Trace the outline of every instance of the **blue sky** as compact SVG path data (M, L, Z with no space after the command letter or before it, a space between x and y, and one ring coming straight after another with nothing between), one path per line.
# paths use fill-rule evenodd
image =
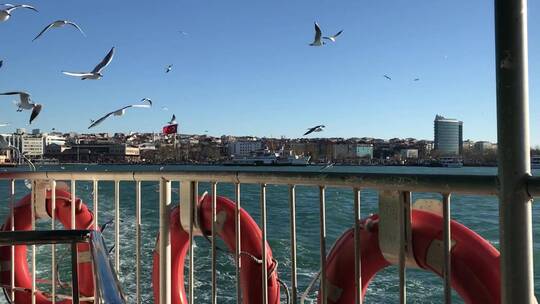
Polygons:
M155 101L154 109L132 109L123 118L112 117L93 131L105 132L158 131L175 112L182 133L197 133L245 135L299 137L307 127L323 123L328 127L321 135L332 137L411 137L432 139L435 114L463 120L465 139L496 141L493 1L356 1L161 1L153 3L138 1L25 1L36 6L41 12L18 10L8 22L0 23L0 59L4 59L4 66L0 70L0 91L25 90L31 93L34 100L45 105L42 113L31 126L27 125L29 113L16 113L9 97L0 97L5 106L0 114L0 121L9 121L13 127L85 131L91 120L124 105L137 102L145 96ZM530 99L532 145L540 145L539 99L540 71L540 4L531 1L529 9ZM115 58L100 81L83 81L62 75L61 70L80 71L91 70L113 46L117 48ZM343 28L343 33L337 43L320 48L308 47L314 36L313 21L318 21L325 33L332 34ZM69 19L78 23L87 34L87 39L71 28L54 29L33 43L32 38L47 24L58 19ZM169 63L174 65L172 73L165 74L164 70ZM384 80L383 74L391 75L393 81ZM188 32L190 36L182 36L178 30ZM170 111L160 110L165 105Z

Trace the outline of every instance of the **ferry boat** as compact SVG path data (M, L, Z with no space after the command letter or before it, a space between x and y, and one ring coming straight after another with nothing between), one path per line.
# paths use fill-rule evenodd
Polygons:
M439 166L451 168L458 168L463 167L463 163L461 158L457 157L440 157L438 161Z
M286 151L282 149L277 152L270 151L269 149L263 149L253 152L250 156L242 157L237 157L233 158L231 162L226 163L226 165L234 165L271 166L305 166L309 164L310 158L309 156L302 156L296 155L291 151L286 152Z

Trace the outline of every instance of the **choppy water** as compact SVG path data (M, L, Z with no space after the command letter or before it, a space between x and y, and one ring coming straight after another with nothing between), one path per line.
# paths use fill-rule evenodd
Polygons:
M299 290L303 292L319 268L319 248L318 189L314 187L297 186L297 245ZM269 184L267 191L268 239L275 258L279 261L278 276L290 286L290 236L288 194L288 187ZM498 247L498 202L494 196L452 195L452 217L475 231ZM134 221L135 217L135 187L133 182L122 182L120 187L121 197L121 265L120 278L130 303L134 303L135 289L135 249L134 245L135 233ZM158 202L159 196L157 183L142 182L143 230L142 287L144 303L153 303L151 279L152 265L152 255L158 230ZM327 251L342 233L353 225L353 198L351 189L328 188L326 192L327 206ZM435 275L424 271L408 270L407 275L408 303L440 303L443 295L442 280ZM398 303L398 273L396 267L389 267L377 275L370 285L366 299L367 303ZM485 174L496 174L496 168L451 168L373 167L334 167L333 171L410 173ZM199 303L208 303L210 294L210 250L207 240L199 237L196 241L196 296ZM227 253L218 250L218 297L220 303L233 303L235 299L235 276L233 259ZM100 220L101 224L114 217L114 184L110 182L99 182ZM242 205L256 221L260 221L259 185L242 185L241 192ZM534 221L535 292L540 292L540 240L540 222ZM377 192L368 189L361 192L362 217L377 212ZM50 278L50 246L39 246L38 251L39 255L38 277L44 279ZM88 171L135 170L159 170L159 166L88 166ZM91 182L77 182L76 194L91 207L92 191ZM234 198L233 186L229 184L218 184L218 194ZM172 166L164 170L196 169L201 170L217 169L231 170L231 167L206 167ZM9 200L3 195L0 200L0 218L5 218L9 211ZM114 245L114 228L110 226L104 233L108 246ZM29 192L21 182L17 184L16 199L20 198ZM413 198L439 198L437 193L414 193ZM69 273L65 264L61 271L62 280L69 281ZM173 183L173 202L178 200L178 183ZM56 252L59 257L68 254L67 248L59 247ZM533 220L540 216L540 207L533 206ZM0 182L0 193L7 193L7 182ZM51 223L45 221L38 223L38 228L48 229ZM84 170L85 166L69 166L64 170ZM206 183L199 186L200 193L210 189ZM289 169L304 171L319 169L311 167ZM46 284L38 284L41 290L51 288ZM48 167L41 170L63 170L58 167ZM283 170L283 168L269 168L266 170ZM313 300L316 295L312 293L308 299ZM455 302L463 302L455 295Z

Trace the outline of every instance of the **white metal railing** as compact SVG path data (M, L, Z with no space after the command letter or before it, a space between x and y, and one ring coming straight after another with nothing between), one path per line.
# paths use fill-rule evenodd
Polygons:
M381 191L388 190L399 191L403 201L410 201L412 192L438 192L443 196L444 238L444 259L443 272L445 296L445 303L451 302L450 278L450 241L451 237L450 224L450 193L494 195L498 192L498 182L496 176L432 175L332 173L310 172L301 173L293 172L248 172L226 171L203 172L193 171L189 172L22 172L5 173L0 179L9 181L12 203L15 191L15 181L21 179L31 179L35 190L45 180L52 191L53 202L55 198L56 181L70 180L72 229L74 229L76 185L80 181L91 181L93 186L93 196L94 228L98 227L100 205L98 193L99 182L114 182L114 192L115 242L114 266L118 273L120 265L120 205L121 199L119 182L135 182L135 245L136 263L135 270L136 292L135 298L137 303L141 303L141 236L142 232L141 219L141 181L159 182L159 228L160 278L159 295L160 303L171 303L171 254L169 212L171 205L171 182L179 182L183 225L189 233L189 262L188 297L190 303L194 303L194 271L195 267L193 238L197 229L195 221L197 210L195 209L199 182L210 182L212 197L212 234L211 243L212 261L211 265L212 277L212 303L217 303L216 242L216 210L217 184L233 183L236 203L235 220L236 247L234 252L236 269L236 289L237 301L241 304L240 275L241 256L240 251L240 184L260 184L261 225L262 237L262 272L261 281L263 293L262 303L267 303L266 234L267 230L266 195L267 184L289 185L289 192L291 277L292 303L297 303L298 295L296 237L296 185L315 185L319 187L320 253L321 281L326 282L326 212L325 191L326 187L348 187L353 194L354 214L355 281L356 303L362 303L361 289L360 240L360 190L368 188ZM407 223L399 222L400 233L399 258L400 302L405 303L406 295L405 256L409 242L406 238ZM540 194L540 177L529 177L527 181L528 192L531 196ZM321 302L326 303L327 285L322 283L320 290ZM34 303L36 283L35 272L36 267L32 267L32 291ZM14 296L14 267L12 267L11 295ZM33 248L31 259L32 266L36 264L36 252ZM54 272L53 270L52 296L53 304L55 299ZM32 204L36 204L36 195L33 189ZM55 207L53 203L52 211L54 221ZM54 249L51 262L55 264ZM402 212L411 212L401 207ZM34 217L32 223L35 228Z

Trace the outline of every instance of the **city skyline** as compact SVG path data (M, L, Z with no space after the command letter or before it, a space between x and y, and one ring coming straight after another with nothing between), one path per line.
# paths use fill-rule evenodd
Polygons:
M329 2L313 3L306 1L295 2L253 3L243 1L231 3L182 3L166 0L149 14L142 2L106 2L78 3L62 0L51 4L28 1L39 9L39 13L20 11L11 19L0 26L5 42L0 49L0 60L5 60L0 72L0 91L28 90L36 101L44 104L44 110L31 126L27 125L28 113L16 113L9 97L0 98L4 106L0 120L10 122L11 126L0 129L4 134L17 128L68 129L84 134L90 121L120 106L134 103L147 96L156 102L150 111L132 111L120 118L111 118L93 132L158 132L174 112L178 118L182 132L214 135L229 134L299 138L306 128L320 123L328 126L320 137L356 137L360 134L377 138L433 138L433 117L438 114L464 121L464 139L496 141L493 4L462 1L447 3L419 3L413 7L403 3L360 3L345 1L338 6ZM532 2L529 7L530 101L531 145L540 145L540 108L536 100L540 57L539 22L540 5ZM85 70L93 67L113 45L117 48L116 56L100 81L80 81L61 74L61 70ZM54 30L33 43L32 39L48 22L65 17L77 22L86 32L87 38L70 29ZM325 34L345 30L336 43L319 48L308 47L313 38L313 21L318 21ZM166 74L164 68L173 63L173 70ZM393 80L384 79L387 73Z

